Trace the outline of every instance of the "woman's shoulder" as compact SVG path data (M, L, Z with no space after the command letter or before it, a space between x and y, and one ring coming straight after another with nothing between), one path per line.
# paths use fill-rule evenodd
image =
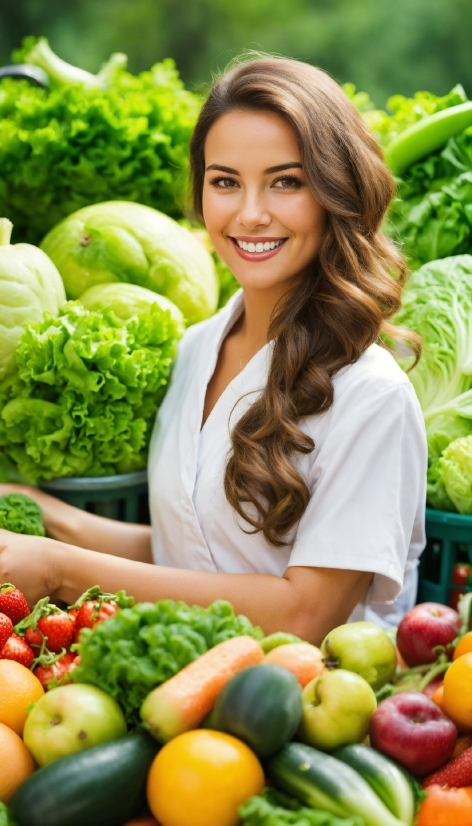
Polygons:
M340 396L346 393L358 395L364 399L372 395L376 397L384 393L393 393L404 388L412 388L409 378L387 349L377 344L372 344L360 357L357 361L343 369L333 378L333 382L335 390L335 396Z

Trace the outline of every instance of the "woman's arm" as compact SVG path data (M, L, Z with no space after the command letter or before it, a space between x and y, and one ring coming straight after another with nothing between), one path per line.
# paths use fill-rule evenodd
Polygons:
M0 581L10 581L23 591L31 604L44 595L70 604L91 585L99 584L103 591L114 592L123 588L139 601L169 598L205 606L217 599L228 599L233 605L236 612L245 614L253 623L261 626L266 634L279 630L287 631L318 644L332 628L346 621L353 608L363 598L372 577L371 573L322 568L293 567L288 569L283 577L261 574L222 574L154 566L120 557L106 555L46 538L27 537L0 530Z
M42 509L47 536L67 544L88 548L94 551L144 562L151 562L151 526L126 523L93 514L72 506L34 487L19 485L0 485L0 495L8 493L22 493L34 499Z

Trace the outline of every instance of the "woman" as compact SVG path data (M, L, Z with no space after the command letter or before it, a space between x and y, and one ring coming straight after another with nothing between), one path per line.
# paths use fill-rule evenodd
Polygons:
M401 591L405 570L413 566L423 547L426 451L422 416L410 382L380 341L379 334L400 337L388 320L399 306L406 265L380 228L394 191L393 180L382 159L380 148L341 89L323 71L296 61L265 57L238 64L216 83L202 111L191 146L195 214L203 219L215 247L243 288L215 317L189 329L180 347L171 385L157 418L150 451L149 473L152 528L116 523L76 510L36 490L33 495L43 507L49 539L27 538L1 532L0 581L13 581L32 601L46 594L69 603L94 582L109 592L124 588L139 600L171 598L204 605L224 597L266 631L287 630L316 643L364 603L389 604Z

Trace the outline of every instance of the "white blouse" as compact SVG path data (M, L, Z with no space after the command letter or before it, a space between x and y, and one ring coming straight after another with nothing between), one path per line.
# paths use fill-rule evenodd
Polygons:
M326 413L309 416L299 426L314 440L315 448L309 455L297 454L295 460L312 493L308 506L285 547L277 549L268 544L261 533L248 534L249 524L241 520L225 498L223 481L226 463L231 451L230 432L236 420L258 395L265 384L272 351L271 342L262 348L226 388L201 429L206 389L214 371L221 343L244 309L240 290L217 315L188 329L181 343L168 392L159 410L152 435L148 467L153 557L156 564L188 569L234 573L266 573L282 576L288 566L324 567L374 572L365 603L390 603L400 594L406 570L414 569L425 542L424 523L427 452L423 416L410 381L387 350L372 344L356 363L345 368L334 377L334 403Z

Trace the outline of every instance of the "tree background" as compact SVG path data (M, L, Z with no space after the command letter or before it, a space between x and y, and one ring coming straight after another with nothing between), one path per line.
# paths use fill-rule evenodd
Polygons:
M113 51L120 51L128 54L130 71L139 72L165 57L173 57L184 80L190 88L204 88L234 55L245 49L259 49L305 60L327 70L340 82L352 81L358 89L367 91L378 106L383 106L390 95L398 93L409 95L422 88L442 95L459 82L472 97L472 0L18 0L14 3L3 0L0 9L0 65L9 64L11 52L26 34L45 35L56 52L65 60L95 72Z

